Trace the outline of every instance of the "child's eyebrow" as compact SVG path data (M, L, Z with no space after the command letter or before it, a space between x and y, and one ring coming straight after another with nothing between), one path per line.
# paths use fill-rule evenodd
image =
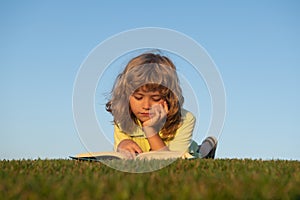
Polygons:
M151 97L161 97L161 95L155 94L156 95L151 95Z
M136 92L134 92L133 95L142 95L143 97L144 94L138 91Z
M145 94L141 92L137 91L138 92L134 92L133 95L137 95L144 96ZM153 97L161 97L161 95L159 94L154 94L149 96Z

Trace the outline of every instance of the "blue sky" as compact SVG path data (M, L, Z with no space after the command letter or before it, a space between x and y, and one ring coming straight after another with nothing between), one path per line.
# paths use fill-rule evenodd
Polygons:
M0 159L43 158L64 158L86 150L79 138L74 124L72 108L72 92L77 73L84 60L97 45L109 37L127 30L144 27L158 27L172 29L187 35L204 47L217 66L224 82L227 103L225 124L221 135L217 152L217 158L300 159L300 105L299 79L300 75L300 14L298 1L222 1L154 1L148 2L132 1L90 1L0 1L0 89L1 93L0 116L1 126ZM198 122L204 131L208 120L204 119ZM197 139L202 140L201 132Z

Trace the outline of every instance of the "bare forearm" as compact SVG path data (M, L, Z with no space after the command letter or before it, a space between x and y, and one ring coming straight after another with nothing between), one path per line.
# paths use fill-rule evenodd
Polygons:
M150 137L148 137L148 141L150 145L150 147L152 151L163 150L168 150L168 148L158 134L156 134Z

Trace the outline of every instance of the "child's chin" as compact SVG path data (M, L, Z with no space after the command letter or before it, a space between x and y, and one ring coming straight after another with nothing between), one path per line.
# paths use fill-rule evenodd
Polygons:
M150 117L146 116L142 116L140 117L139 118L139 119L142 123L150 119Z

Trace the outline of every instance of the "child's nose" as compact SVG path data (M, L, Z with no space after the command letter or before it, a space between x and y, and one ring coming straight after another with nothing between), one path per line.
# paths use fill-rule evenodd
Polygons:
M151 106L151 103L149 99L147 98L145 98L142 103L142 105L143 109L148 110L150 110Z

